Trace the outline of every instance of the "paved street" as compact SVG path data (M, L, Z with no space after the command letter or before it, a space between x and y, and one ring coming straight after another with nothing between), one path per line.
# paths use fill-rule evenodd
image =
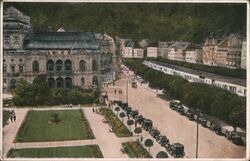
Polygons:
M134 109L137 109L143 116L152 120L154 124L153 126L157 128L170 139L170 142L173 143L178 142L184 144L186 157L191 158L195 158L196 136L196 123L188 120L185 116L182 116L178 113L174 111L169 108L169 101L164 100L158 97L156 93L151 90L147 89L143 87L138 83L138 89L132 88L130 84L128 89L129 93L128 98L129 105ZM245 157L246 148L242 146L238 146L230 142L222 136L218 136L213 132L206 128L199 126L199 157L204 158L241 158ZM122 79L117 82L115 86L110 86L107 90L110 98L126 100L126 90L125 79ZM124 90L122 94L115 93L114 90L116 88Z

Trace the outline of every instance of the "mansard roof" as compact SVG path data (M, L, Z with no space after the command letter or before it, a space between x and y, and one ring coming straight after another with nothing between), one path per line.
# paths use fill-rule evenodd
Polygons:
M24 45L25 49L75 49L89 49L94 50L98 49L98 45L95 38L94 34L90 32L37 32L32 34L25 39L25 43Z

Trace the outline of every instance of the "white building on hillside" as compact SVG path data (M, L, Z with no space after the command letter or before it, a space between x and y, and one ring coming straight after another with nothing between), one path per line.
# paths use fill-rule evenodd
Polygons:
M139 48L134 48L133 51L133 57L136 58L143 58L144 56L144 50Z
M147 47L147 57L152 57L156 58L158 55L158 48L156 47Z

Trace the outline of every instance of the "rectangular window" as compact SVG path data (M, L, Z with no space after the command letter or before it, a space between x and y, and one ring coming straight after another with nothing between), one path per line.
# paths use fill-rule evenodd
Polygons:
M4 65L3 68L3 73L6 73L7 71L7 65Z
M23 73L23 65L20 65L19 68L19 72L22 73Z
M15 65L11 65L11 72L14 73L15 71Z

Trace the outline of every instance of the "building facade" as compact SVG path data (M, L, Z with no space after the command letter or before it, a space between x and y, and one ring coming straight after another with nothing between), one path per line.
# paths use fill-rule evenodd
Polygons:
M133 51L133 57L136 58L143 58L144 56L144 50L139 48L134 48Z
M147 47L147 57L151 57L155 58L158 57L158 48L156 47Z
M246 39L244 39L242 43L241 59L241 68L242 68L246 69L247 65L247 56L246 52L247 54L246 50L247 46Z
M185 54L185 61L189 63L202 63L202 50L200 49L196 49L192 50L187 50Z
M226 67L233 68L239 68L241 67L241 63L242 37L236 34L230 34L229 36L222 38L218 39L212 38L206 39L205 43L203 47L203 63L207 65L213 65Z
M164 58L168 58L168 46L169 46L168 42L164 42L160 41L158 43L158 56Z
M186 42L176 42L174 43L168 47L168 59L172 60L181 61L185 61L186 59L186 53L187 49L192 50L194 50L190 48L193 48L191 44L192 43Z
M9 89L15 86L18 79L23 78L30 82L32 82L37 75L44 74L47 76L48 85L52 88L56 87L59 88L70 88L73 86L79 86L83 88L95 88L100 86L104 83L116 79L116 73L118 67L116 63L115 48L113 39L107 35L103 34L97 34L89 32L66 32L60 29L58 32L33 32L31 28L30 17L25 15L12 6L4 10L3 23L4 34L3 45L4 56L3 61L3 80L5 89Z

